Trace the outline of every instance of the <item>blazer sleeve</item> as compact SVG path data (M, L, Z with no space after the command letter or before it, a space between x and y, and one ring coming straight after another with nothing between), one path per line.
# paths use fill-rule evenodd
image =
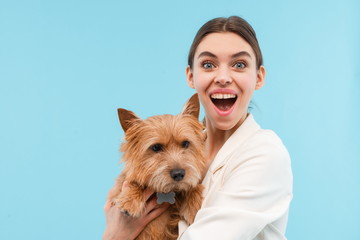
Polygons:
M222 186L211 198L211 199L197 214L194 223L188 227L179 239L182 240L217 239L231 240L233 239L250 240L255 238L265 227L283 216L287 213L292 196L292 176L290 162L290 158L285 147L277 142L272 141L271 138L260 138L256 143L245 146L241 153L232 155L224 168L224 174Z

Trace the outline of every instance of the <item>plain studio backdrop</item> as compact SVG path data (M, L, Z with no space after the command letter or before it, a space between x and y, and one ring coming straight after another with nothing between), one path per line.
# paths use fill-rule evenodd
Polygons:
M360 239L360 146L359 142L360 128L360 5L359 1L318 1L314 0L294 1L117 1L40 1L2 1L0 6L0 240L23 239L39 240L88 239L101 239L105 224L103 208L107 193L121 169L119 147L123 134L115 110L119 107L131 109L143 118L164 113L177 114L194 91L186 86L185 70L188 50L198 28L209 19L220 16L238 15L245 18L255 29L263 52L267 74L265 87L255 93L253 114L263 128L271 128L279 134L291 154L294 177L294 199L291 205L287 235L290 240L319 240Z

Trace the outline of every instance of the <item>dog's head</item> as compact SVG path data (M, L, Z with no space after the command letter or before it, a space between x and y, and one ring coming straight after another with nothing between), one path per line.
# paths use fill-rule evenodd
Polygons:
M118 113L121 125L125 133L125 140L120 147L123 154L123 159L126 163L124 170L127 180L136 182L142 186L150 187L157 192L184 191L197 185L201 180L205 166L204 146L206 137L204 131L204 127L198 120L200 106L197 94L194 94L185 105L181 114L175 116L171 115L164 115L149 117L148 119L142 120L132 112L124 109L118 109Z

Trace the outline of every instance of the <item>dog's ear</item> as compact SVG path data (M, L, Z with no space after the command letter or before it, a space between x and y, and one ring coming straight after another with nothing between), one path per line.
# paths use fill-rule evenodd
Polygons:
M136 114L131 111L125 109L119 108L117 109L120 122L122 127L125 133L133 124L134 124L134 122L140 119Z
M190 98L184 106L182 111L182 115L183 114L191 115L198 119L200 110L200 105L198 97L198 94L196 93Z

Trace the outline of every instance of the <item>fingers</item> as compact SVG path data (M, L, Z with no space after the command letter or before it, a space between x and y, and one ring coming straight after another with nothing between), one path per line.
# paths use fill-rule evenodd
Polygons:
M160 205L157 204L157 199L155 195L153 190L146 188L143 193L143 198L146 202L146 207L144 213L145 213L144 217L148 215L151 212L157 209ZM120 193L119 188L120 188L118 180L117 182L116 180L115 184L112 189L109 190L108 197L104 207L104 212L109 212L109 211L114 204L111 199L116 195L117 195L116 191ZM130 188L130 184L128 181L124 181L121 187L121 194L127 195ZM151 217L152 216L157 213L161 214L163 212L155 211L156 212L149 216Z
M145 189L143 193L143 199L146 199L145 209L142 215L138 217L127 216L123 213L121 213L120 209L116 207L113 207L113 203L109 200L110 198L106 201L104 209L106 217L107 225L113 222L120 222L125 224L127 229L131 226L136 226L141 231L146 225L166 211L170 205L169 203L157 204L157 198L152 190ZM124 182L121 188L121 194L125 194L129 193L130 186L129 182ZM113 189L110 190L110 193L117 186L115 185ZM114 225L118 226L117 223Z
M160 205L156 205L159 207L152 208L152 210L146 215L144 221L145 219L146 224L153 220L155 218L159 216L164 212L167 210L170 205L169 203L164 203Z
M110 192L114 189L111 189L108 195L109 195L105 203L104 207L104 211L107 212L108 212L113 205L113 203L109 196L111 195Z
M115 181L115 183L113 187L109 190L108 194L108 198L109 198L115 194L116 194L116 192L120 189L120 185L119 181ZM123 190L123 187L122 188Z
M145 212L147 214L156 208L158 208L160 206L157 202L157 198L155 197L152 198L148 201L146 205Z
M115 181L115 183L113 187L109 190L106 202L104 206L104 210L105 212L109 211L109 210L113 205L112 198L116 193L118 190L120 186L119 185L119 181ZM122 187L122 189L124 189L125 181ZM127 185L128 187L128 182Z
M147 188L144 190L144 195L147 202L154 193L153 191Z
M145 211L146 215L146 217L151 219L155 218L165 211L170 205L169 203L163 203L159 205L157 202L157 197L154 196L147 202Z
M104 206L104 211L107 212L109 211L112 205L112 203L108 200L107 200Z
M128 191L129 187L129 182L128 181L124 181L122 187L122 192L125 193Z

